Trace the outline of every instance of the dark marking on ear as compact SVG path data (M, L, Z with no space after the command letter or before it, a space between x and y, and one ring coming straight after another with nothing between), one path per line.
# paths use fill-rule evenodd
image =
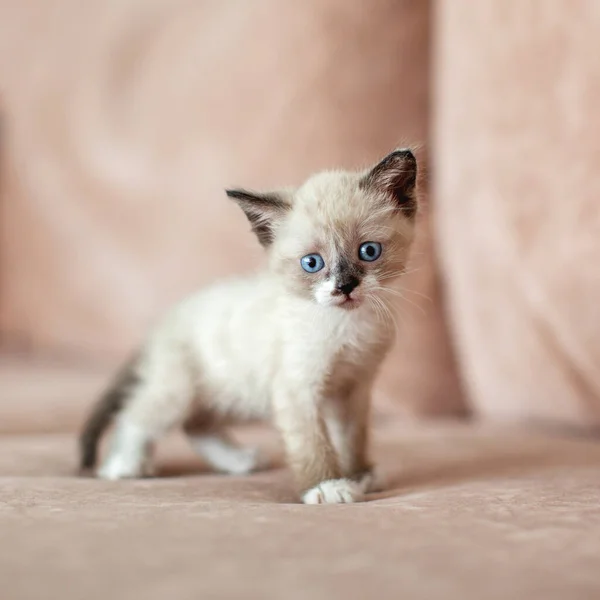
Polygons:
M262 246L267 247L273 242L274 236L274 224L291 207L281 196L276 193L256 193L240 189L226 189L227 196L235 200L244 212L252 228Z
M417 210L416 188L417 168L417 160L410 149L401 149L391 153L382 160L361 180L360 185L362 189L375 189L391 196L397 205L408 218L413 219Z

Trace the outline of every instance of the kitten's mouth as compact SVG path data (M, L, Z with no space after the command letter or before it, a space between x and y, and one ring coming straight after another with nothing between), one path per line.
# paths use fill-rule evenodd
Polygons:
M349 296L345 295L340 297L338 301L336 302L336 306L347 310L351 310L356 308L360 305L361 301L359 299Z

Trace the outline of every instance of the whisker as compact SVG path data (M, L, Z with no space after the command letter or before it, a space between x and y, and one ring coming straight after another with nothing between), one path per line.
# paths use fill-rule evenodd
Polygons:
M423 293L419 292L419 291L408 288L395 289L391 287L387 286L378 286L378 289L386 291L401 296L399 297L404 297L403 294L405 292L411 293L422 298L428 302L432 302L432 298Z
M425 309L420 305L415 302L414 302L405 296L401 295L402 300L413 306L419 310L423 316L427 316L427 313Z
M419 267L409 269L402 269L388 273L378 276L379 281L384 281L389 279L396 278L414 273L419 271L422 269Z
M410 288L402 288L403 293L404 292L408 292L416 295L428 301L429 302L433 302L432 298L423 293L416 290L414 290Z
M377 279L380 281L386 281L392 279L399 278L403 273L402 271L398 271L400 272L389 274L387 274L382 276L378 276Z
M377 302L376 303L376 298L372 296L368 296L368 300L373 307L378 321L380 321L382 316L385 323L385 316L381 314L380 309Z
M374 289L379 291L386 292L396 296L400 298L404 301L419 309L424 316L428 315L427 314L424 308L418 304L414 302L405 296L401 291L393 289L388 287L383 286L379 286Z
M385 322L385 316L381 309L380 303L378 302L378 298L375 296L369 296L369 300L370 300L374 308L378 318L378 320L383 320L384 324Z
M397 330L399 329L398 324L396 319L396 315L392 308L391 308L385 303L384 299L379 299L381 303L383 310L386 312L393 324L395 329Z

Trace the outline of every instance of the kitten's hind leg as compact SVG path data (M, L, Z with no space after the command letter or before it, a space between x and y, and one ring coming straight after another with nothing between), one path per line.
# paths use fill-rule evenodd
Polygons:
M170 377L166 378L158 368L148 369L151 373L151 377L140 382L132 392L117 420L108 455L98 472L99 477L111 480L149 476L153 474L152 456L155 443L171 428L183 422L189 410L193 394L193 387L183 371L178 373L174 366L169 373Z
M208 420L202 419L197 415L184 424L184 428L193 449L212 469L219 472L232 475L244 475L262 469L265 465L256 448L239 446L221 426L210 426Z
M111 446L108 456L98 471L98 476L103 479L112 480L149 476L153 474L152 461L153 440L150 434L137 424L123 418L117 423L111 442Z
M235 475L245 475L259 469L260 465L258 452L256 448L246 447L242 447L233 442L224 432L212 432L189 437L194 451L199 455L215 470L226 474Z

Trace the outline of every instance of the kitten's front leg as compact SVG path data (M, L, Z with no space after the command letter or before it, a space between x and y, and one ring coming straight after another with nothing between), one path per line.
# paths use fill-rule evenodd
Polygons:
M319 402L297 389L293 391L280 388L275 395L273 410L275 423L282 435L289 463L301 493L302 501L307 504L346 503L360 501L363 495L360 487L357 482L343 477L336 452L330 440L325 422L320 412Z
M364 493L378 491L380 486L376 479L372 464L369 458L369 435L371 400L370 395L370 385L366 384L356 386L347 396L335 398L327 402L324 406L326 422L330 437L338 455L343 476L358 482Z

